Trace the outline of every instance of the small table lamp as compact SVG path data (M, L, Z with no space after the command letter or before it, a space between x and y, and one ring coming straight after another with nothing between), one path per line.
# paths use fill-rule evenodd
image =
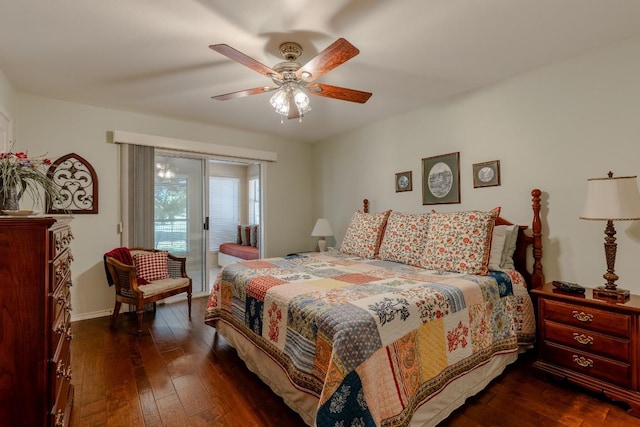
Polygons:
M600 286L593 290L594 297L599 297L603 299L613 299L619 302L625 302L630 298L629 290L618 289L615 282L618 278L614 271L615 260L617 247L615 236L616 232L613 225L613 221L634 220L640 220L640 195L637 185L636 176L613 177L613 172L608 172L608 178L593 178L588 180L587 196L583 213L580 218L588 220L598 220L607 221L604 246L607 265L607 271L603 276L606 281L605 286Z
M320 237L319 242L318 240L318 245L320 252L326 251L326 244L327 246L326 237L328 236L332 236L333 232L328 220L325 218L319 218L316 222L311 235L316 237Z

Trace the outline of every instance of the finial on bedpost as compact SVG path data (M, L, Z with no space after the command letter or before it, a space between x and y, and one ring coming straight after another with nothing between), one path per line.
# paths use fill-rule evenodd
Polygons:
M364 199L363 202L363 211L364 213L368 213L369 211L369 203L368 199Z
M531 193L532 197L533 220L532 227L533 249L533 259L534 257L533 270L531 279L533 288L541 287L544 283L544 278L543 269L541 261L542 255L542 249L541 228L542 228L540 215L541 203L541 190L537 189L533 189Z

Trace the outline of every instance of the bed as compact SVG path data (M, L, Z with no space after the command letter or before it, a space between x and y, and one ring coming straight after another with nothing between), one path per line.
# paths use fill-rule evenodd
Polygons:
M365 209L354 214L339 251L293 255L232 263L221 270L210 294L204 320L231 344L250 370L254 372L311 426L434 426L470 397L480 391L523 351L531 347L535 339L535 321L529 289L543 284L540 206L540 190L532 190L533 223L529 233L526 226L514 226L499 216L499 211L413 214L386 212L370 214L365 200ZM502 241L501 255L505 253L509 236L502 238L496 231L507 229L515 242L510 265L504 268L491 251ZM455 235L461 239L455 246L450 244ZM361 253L349 245L359 245ZM460 229L470 232L462 237Z

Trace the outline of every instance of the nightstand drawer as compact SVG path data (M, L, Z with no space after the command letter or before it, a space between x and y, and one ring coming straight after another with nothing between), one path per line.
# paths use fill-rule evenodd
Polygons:
M583 351L593 353L620 361L626 363L630 363L631 359L631 341L622 339L592 331L578 328L561 324L548 320L544 320L544 327L545 339Z
M589 330L617 336L623 338L630 338L631 322L631 316L624 314L601 310L585 306L545 299L541 301L542 305L542 314L545 320L553 320L559 323L570 325Z
M543 346L546 361L584 374L590 377L596 378L627 388L631 386L631 365L619 362L592 354L580 351L548 342L544 342Z

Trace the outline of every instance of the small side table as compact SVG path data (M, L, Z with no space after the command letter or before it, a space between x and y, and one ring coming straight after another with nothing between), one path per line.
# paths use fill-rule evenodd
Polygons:
M592 289L587 288L584 295L566 293L556 289L549 283L531 291L537 300L538 314L537 326L538 336L538 357L532 367L558 378L563 379L598 393L602 393L610 399L627 403L632 415L640 417L640 297L632 295L627 303L615 303L594 298Z

